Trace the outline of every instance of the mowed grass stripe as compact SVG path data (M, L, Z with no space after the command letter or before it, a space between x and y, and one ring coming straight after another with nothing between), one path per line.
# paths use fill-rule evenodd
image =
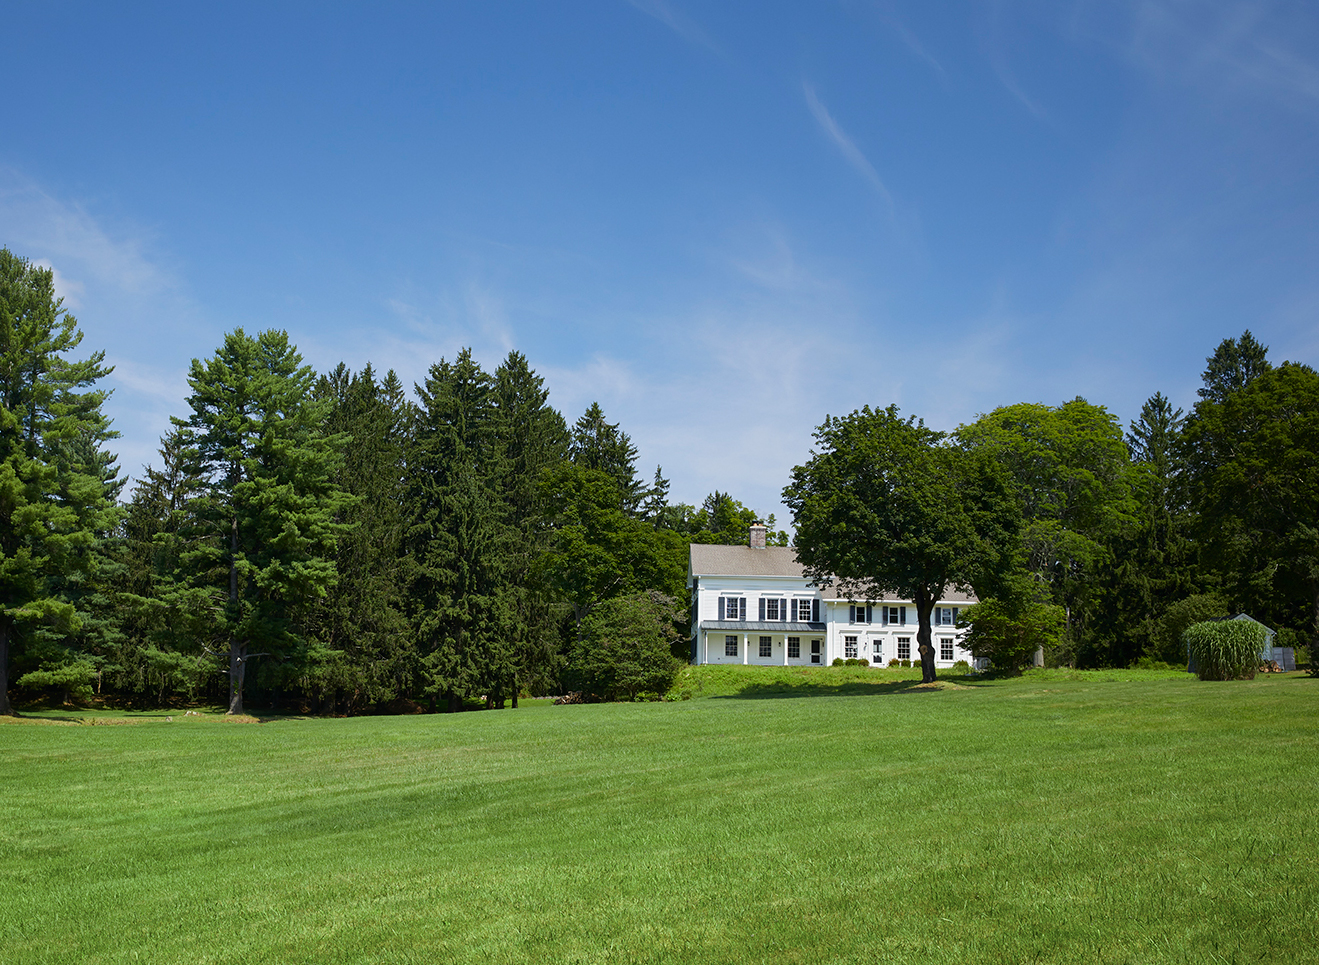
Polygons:
M424 717L280 721L251 726L192 720L113 727L1 727L0 858L7 873L0 927L6 961L404 961L1088 961L1311 960L1309 910L1319 870L1304 837L1317 776L1313 682L1294 678L1217 685L1179 678L1123 681L1045 675L958 689L796 699L701 699L672 704L602 705Z

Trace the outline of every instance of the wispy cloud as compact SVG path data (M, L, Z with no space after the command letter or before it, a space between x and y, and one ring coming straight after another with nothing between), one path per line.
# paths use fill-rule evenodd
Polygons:
M656 19L671 29L685 40L695 45L703 47L715 53L722 53L707 32L689 17L666 0L626 0L632 7Z
M1093 10L1077 19L1082 31L1116 48L1153 73L1248 92L1255 91L1291 95L1311 107L1319 100L1319 59L1313 55L1319 42L1319 22L1312 5L1290 5L1251 0L1213 4L1189 4L1172 0L1129 0L1116 18L1107 10Z
M804 80L803 89L808 107L822 129L830 138L843 156L879 194L892 211L893 207L893 198L874 166L846 132L841 127L818 97L813 86Z
M987 27L981 37L981 46L987 61L1001 85L1036 118L1044 119L1047 115L1043 108L1033 97L1028 94L1017 78L1012 68L1007 48L1007 41L1004 35L1004 20L1001 1L990 4Z
M132 295L156 295L171 287L171 279L145 252L146 242L140 235L124 234L114 238L79 202L58 199L30 179L12 169L0 169L0 224L7 243L23 253L35 253L42 263L59 270L70 295L79 296L81 283L69 277L73 271Z

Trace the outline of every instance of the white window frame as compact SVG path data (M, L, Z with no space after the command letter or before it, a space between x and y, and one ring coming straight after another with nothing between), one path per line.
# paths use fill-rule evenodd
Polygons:
M856 659L858 654L858 637L853 635L848 635L844 637L844 655L845 659Z
M758 654L759 658L764 659L772 657L772 636L759 636L759 645Z
M737 657L739 653L738 635L725 635L725 657Z
M897 658L900 660L911 660L911 637L897 637Z
M787 655L789 659L800 659L800 637L790 636L786 638Z
M940 660L951 661L954 659L954 640L950 637L942 637L939 639L940 649Z
M779 609L780 599L777 597L768 597L766 600L766 622L780 622Z

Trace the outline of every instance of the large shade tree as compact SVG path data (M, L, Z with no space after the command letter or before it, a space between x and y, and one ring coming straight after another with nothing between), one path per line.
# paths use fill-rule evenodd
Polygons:
M68 592L72 576L90 573L96 562L92 551L96 540L114 527L118 514L106 476L110 460L102 447L113 435L101 408L106 392L92 388L107 372L102 351L76 362L67 356L78 348L83 334L54 291L52 270L36 266L6 249L0 249L0 713L9 713L8 688L11 651L35 664L41 661L31 645L45 629L63 633L77 629L81 621ZM50 648L47 659L62 660L60 649Z
M946 436L913 417L901 418L895 405L878 411L866 407L845 417L828 417L815 434L817 450L806 464L795 467L783 498L795 517L798 559L817 583L837 580L839 588L856 599L878 599L887 591L914 602L918 617L918 642L924 682L935 680L935 654L931 639L931 611L949 587L973 588L980 595L1001 594L1015 567L1021 512L1010 482L996 462L981 453L953 448Z

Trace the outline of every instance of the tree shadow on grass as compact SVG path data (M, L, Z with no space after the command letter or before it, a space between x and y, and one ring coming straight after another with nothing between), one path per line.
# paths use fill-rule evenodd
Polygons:
M954 680L946 679L937 680L934 685L925 685L915 679L892 681L851 681L835 684L808 682L788 684L777 683L761 684L749 684L734 694L722 695L710 699L770 699L845 696L878 696L931 694L950 689L978 689L988 685L986 681L970 678L959 677Z

